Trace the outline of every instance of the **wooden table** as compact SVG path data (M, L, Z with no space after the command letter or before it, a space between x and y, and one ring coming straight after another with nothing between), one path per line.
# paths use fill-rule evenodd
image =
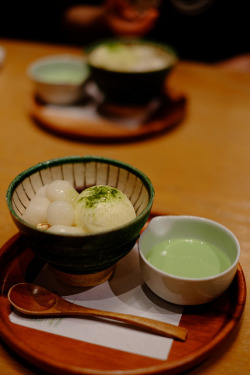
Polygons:
M180 62L178 66L172 73L169 82L170 88L185 95L188 100L187 114L181 124L165 134L139 142L119 144L106 144L71 141L49 133L37 126L28 114L28 105L32 89L31 84L26 75L26 69L33 60L46 55L67 52L81 54L81 51L73 48L4 40L0 40L0 45L6 49L6 61L0 69L0 124L1 128L0 161L0 195L1 199L0 210L0 247L18 231L10 218L5 199L7 187L14 177L23 170L41 161L68 155L96 155L118 159L138 167L150 178L155 188L155 198L153 210L166 213L196 215L216 220L233 231L240 241L242 251L240 260L246 279L247 285L250 285L250 177L249 173L250 157L250 74L222 70L218 67L186 62ZM238 334L220 354L212 357L197 368L190 371L190 374L223 375L247 374L250 369L250 311L248 298ZM0 347L0 372L4 375L37 374L37 371L15 356L3 343Z

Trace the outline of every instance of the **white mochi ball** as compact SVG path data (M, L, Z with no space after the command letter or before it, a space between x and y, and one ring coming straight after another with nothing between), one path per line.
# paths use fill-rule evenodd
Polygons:
M22 219L28 223L34 225L38 225L36 224L47 222L47 210L50 204L50 201L45 197L37 197L35 196L30 202L26 209L25 213L22 217Z
M74 226L58 225L52 225L51 227L46 230L49 232L60 234L83 234L85 233L82 228Z
M70 203L62 200L58 200L51 203L50 204L47 210L47 220L50 225L63 225L70 226L74 225L75 219L75 211L73 205Z
M77 192L69 181L63 180L56 180L51 183L47 186L46 192L48 199L53 202L57 200L71 202L69 203L74 203L78 196L78 192Z
M38 197L47 197L46 191L47 191L48 184L47 184L43 186L38 189L35 196Z

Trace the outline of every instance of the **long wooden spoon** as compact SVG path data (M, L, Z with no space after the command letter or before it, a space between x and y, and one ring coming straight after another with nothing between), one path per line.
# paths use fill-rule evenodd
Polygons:
M29 283L20 283L11 287L8 293L8 298L13 307L22 313L34 316L87 316L108 318L124 322L147 330L165 336L183 341L185 341L187 336L187 331L185 328L154 320L142 317L131 315L111 312L88 308L74 304L65 300L61 297L37 285Z

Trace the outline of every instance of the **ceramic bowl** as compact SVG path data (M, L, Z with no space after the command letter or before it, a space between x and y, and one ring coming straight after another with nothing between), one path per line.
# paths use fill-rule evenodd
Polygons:
M33 83L35 92L38 98L47 103L58 105L66 105L74 103L80 100L83 95L83 87L89 75L89 69L85 60L80 56L65 54L62 55L48 56L35 61L28 67L27 74Z
M10 185L7 192L7 204L14 222L30 247L39 258L50 265L57 276L65 282L72 285L95 285L104 281L111 276L115 263L131 250L139 236L141 231L149 216L154 197L154 189L149 179L139 170L125 163L111 159L93 156L71 156L51 160L40 163L24 171L15 178ZM39 188L58 179L72 182L77 191L81 191L87 187L95 185L109 185L117 188L127 195L134 207L136 214L136 218L124 225L117 227L112 230L89 234L74 235L64 234L54 234L28 224L22 218L28 204Z
M105 96L108 101L123 103L145 103L164 92L166 78L176 64L178 60L176 52L169 46L160 44L152 41L129 39L113 39L99 42L86 48L86 54L87 60L91 73L91 77Z
M211 220L203 218L190 216L159 216L153 218L142 234L139 240L139 252L142 274L146 284L156 294L162 298L172 303L180 305L197 305L209 302L220 296L230 285L236 273L240 254L240 246L238 241L232 232L220 224ZM179 276L170 258L168 258L168 269L161 270L158 266L152 265L152 258L149 262L149 253L154 246L165 241L177 240L189 240L191 244L195 244L195 240L201 242L202 246L206 243L216 247L227 260L227 265L221 265L221 262L217 258L212 260L216 262L216 274L209 276L200 275L192 278L193 270L193 264L198 264L200 270L202 266L200 256L201 247L197 250L191 263L186 253L181 255L182 257L181 262L185 257L184 270L185 273L190 271L189 275ZM170 251L167 247L164 251Z

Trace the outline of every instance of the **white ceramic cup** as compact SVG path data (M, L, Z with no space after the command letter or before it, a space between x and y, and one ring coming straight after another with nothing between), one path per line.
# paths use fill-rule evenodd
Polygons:
M82 98L84 93L83 88L89 74L85 59L79 56L65 54L60 55L49 56L36 60L28 67L27 74L33 83L35 92L38 97L46 103L58 105L68 105L76 102Z
M211 220L199 217L189 216L157 216L151 220L149 224L140 237L139 242L139 253L142 276L145 282L152 291L160 297L175 304L184 305L197 305L209 302L220 296L230 285L236 273L240 255L240 245L237 239L233 233L225 227L218 223ZM195 278L176 276L165 272L155 267L147 260L147 256L153 246L163 241L176 238L181 239L197 239L214 245L220 248L228 257L230 261L230 266L224 271L213 276L207 277Z

